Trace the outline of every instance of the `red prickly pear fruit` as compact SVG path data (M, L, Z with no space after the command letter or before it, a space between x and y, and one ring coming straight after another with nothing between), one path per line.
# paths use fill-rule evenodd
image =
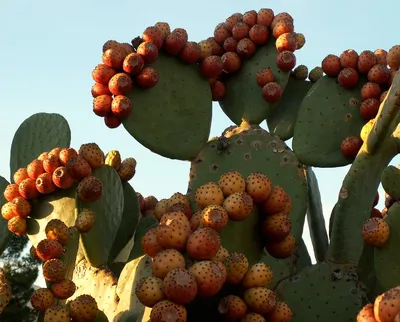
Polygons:
M358 71L360 74L367 75L371 68L376 65L377 61L377 59L373 52L369 50L365 50L360 53L357 66L358 66Z
M38 256L37 257L36 248L32 245L30 248L30 255L33 259L40 260Z
M182 28L175 28L172 32L173 34L177 34L181 36L186 44L187 40L188 42L188 34L186 30Z
M286 20L292 23L292 24L294 23L294 19L293 18L289 13L285 12L281 12L276 15L272 21L271 26L272 30L278 23L279 22L283 20Z
M254 287L267 287L270 282L272 281L273 277L273 272L271 268L267 264L263 263L256 263L250 267L242 281L243 287L246 289Z
M227 212L223 207L214 205L210 205L203 209L201 216L201 223L202 227L208 227L213 229L218 232L222 231L227 225L229 220L228 214Z
M55 191L57 188L54 184L52 180L52 174L48 173L44 173L42 174L35 180L36 188L41 194L49 194Z
M3 193L3 195L6 200L10 202L11 201L15 198L20 197L19 189L19 185L17 184L11 184L7 185Z
M44 312L54 304L56 300L53 294L50 289L46 288L40 288L35 290L32 294L30 301L31 304L34 309L40 312Z
M157 22L154 26L160 30L161 34L163 40L165 40L167 37L171 32L170 25L166 22Z
M163 279L171 270L178 268L185 268L185 259L182 254L178 251L174 249L168 249L159 252L153 259L152 268L152 275Z
M29 178L29 176L26 168L20 168L14 173L13 177L13 181L14 179L15 184L19 185L23 180Z
M45 171L46 172L52 174L55 170L57 168L61 165L59 158L59 157L53 154L49 155L48 156L44 161L43 159L43 167Z
M134 52L134 49L132 45L128 43L121 43L121 45L124 50L126 55L128 55Z
M59 158L60 153L62 149L63 148L57 147L55 148L50 151L49 150L48 157L53 156L57 156L55 157Z
M249 38L257 45L261 45L266 44L269 38L269 31L267 27L263 25L259 24L256 24L250 29L249 34Z
M225 173L221 175L219 179L218 184L223 193L224 196L226 197L234 193L241 192L245 192L246 185L245 180L239 172L235 170L233 170Z
M276 41L275 43L276 49L280 52L285 51L289 51L294 52L297 48L297 43L295 33L291 32L293 33L285 33L279 36Z
M211 85L212 99L214 101L218 101L223 100L226 96L226 88L224 84L220 81L216 81Z
M51 240L56 240L60 242L61 244L66 245L68 242L70 237L70 233L66 224L62 221L58 219L51 219L47 224L45 228L46 237Z
M274 103L278 102L282 94L282 92L281 88L279 84L275 82L269 82L271 83L267 83L262 89L262 95L265 101L269 103Z
M200 228L192 233L189 237L187 241L186 250L189 255L192 259L201 260L205 260L210 259L214 257L218 251L221 245L221 241L218 232L208 227L203 227L205 228Z
M340 59L337 55L330 54L325 57L322 62L321 65L323 72L328 76L332 77L336 77L339 73L341 69Z
M382 103L386 97L387 96L388 90L383 92L382 93L379 98L380 103Z
M243 22L237 22L234 26L231 32L232 32L232 36L237 40L240 40L246 37L248 37L250 28L248 25Z
M51 259L56 259L61 257L63 253L62 245L59 241L51 239L43 239L37 244L36 251L38 257L43 261L47 261Z
M246 219L251 213L253 209L253 200L250 195L244 192L238 192L230 195L226 198L223 204L224 209L227 211L229 218L234 221L241 221Z
M42 269L43 269L43 275L46 280L50 282L58 282L64 279L65 279L66 270L66 266L61 260L57 259L50 259L44 262Z
M148 276L140 279L135 287L135 293L140 302L144 305L151 308L159 302L165 299L165 296L163 286L163 279L153 276Z
M38 176L44 172L43 166L43 162L39 160L35 159L37 160L34 160L30 163L28 164L27 168L27 172L30 178L34 180L36 180Z
M338 82L342 87L347 89L351 89L357 86L359 78L358 73L355 69L351 68L345 68L340 71L340 72L338 76Z
M281 241L289 235L291 231L291 223L290 219L286 214L275 214L267 216L263 222L262 227L262 231L264 236L267 240L276 241Z
M374 306L374 312L376 320L382 322L386 322L397 321L398 319L397 315L399 314L400 308L399 302L400 296L400 287L396 287L389 290L376 298Z
M184 38L181 34L177 33L172 33L167 36L167 37L164 44L164 49L168 54L173 55L177 55L182 51L185 46L186 42Z
M257 313L251 312L253 313L248 313L242 318L241 322L266 322L266 319L261 315Z
M80 147L78 152L80 157L81 157L88 162L92 169L96 169L101 167L103 165L105 161L105 157L103 152L100 148L96 143L89 143L85 144L82 144Z
M248 260L247 259L244 254L240 253L232 253L226 258L224 263L226 268L227 274L226 284L234 284L236 285L242 282L248 270L249 266Z
M78 215L75 221L75 227L81 234L84 233L88 233L91 229L93 226L95 222L95 214L94 212L87 209L83 209Z
M277 67L281 70L285 72L287 72L291 70L295 67L296 63L296 57L292 52L288 51L282 51L277 55L276 60Z
M374 198L373 205L372 206L374 207L378 204L379 200L379 193L377 190L375 197Z
M375 64L369 71L367 77L370 82L374 82L380 85L387 85L391 77L391 73L389 69L385 65L381 64Z
M108 86L111 93L115 95L125 95L129 93L132 89L133 83L132 85L132 80L128 74L124 73L118 73L111 78Z
M267 8L263 8L259 10L257 14L257 23L266 27L270 27L274 18L274 13L272 9Z
M296 246L296 242L294 237L290 234L284 240L277 242L267 242L265 246L266 249L270 255L276 258L280 259L284 259L289 257L292 256Z
M34 199L39 197L40 193L39 192L36 188L36 185L35 180L34 180L30 178L26 178L28 179L24 179L19 185L19 192L22 197L28 200Z
M118 128L121 124L122 123L120 119L115 115L111 113L111 114L107 115L109 116L104 117L104 122L107 127L111 129L113 129Z
M13 202L6 202L1 208L1 214L4 219L8 221L9 220L12 218L17 216L17 215L14 211L15 206L11 203Z
M223 45L223 49L226 51L224 52L236 52L237 46L238 41L233 37L229 37L224 41Z
M249 10L251 11L247 11L243 14L242 21L246 24L251 27L257 24L257 12L254 10Z
M22 197L16 197L11 201L12 207L14 214L22 218L25 218L29 216L32 210L32 208L31 203Z
M151 42L155 44L160 50L163 45L163 35L160 29L154 26L149 26L151 27L147 27L144 31L141 38L145 41L143 42Z
M269 321L274 322L278 322L276 321L283 322L288 322L292 321L293 317L293 313L289 306L284 302L276 302L276 304L272 311L267 315L269 319Z
M272 190L265 202L262 204L262 208L265 213L270 215L279 213L284 211L286 207L289 200L289 196L288 196L283 188L279 186L273 186Z
M65 148L61 149L59 154L59 158L61 165L65 166L69 161L71 159L77 156L78 154L76 150L72 148Z
M380 247L384 245L389 237L390 231L388 224L381 218L374 217L368 219L364 224L362 228L362 236L365 243L371 246Z
M200 65L200 71L202 75L206 78L217 78L223 71L223 64L221 58L217 56L212 55L203 60Z
M91 89L91 93L93 97L94 98L95 98L101 95L110 95L112 94L109 90L107 85L99 83L95 83L92 87Z
M197 291L199 296L210 297L216 295L221 289L226 282L227 274L226 268L222 262L214 261L199 261L192 265L188 270L193 274L197 281L198 289Z
M131 100L127 97L123 95L118 95L113 98L111 108L112 113L121 119L123 119L129 116L132 110L132 105Z
M150 316L150 321L154 322L173 321L182 322L187 321L187 311L185 307L181 305L175 304L174 302L167 300L163 300L154 305L151 311Z
M250 309L252 311L261 315L265 315L269 313L273 310L276 305L276 296L274 292L264 287L257 287L251 288L246 290L244 294L244 300Z
M356 321L359 322L377 322L377 320L375 318L374 312L374 308L373 304L369 303L368 303L361 309L357 316Z
M163 249L159 243L158 243L156 234L157 228L152 228L144 234L141 240L141 246L144 252L148 255L153 258L160 252L163 250Z
M90 165L85 159L78 155L79 156L73 157L75 158L70 159L66 165L66 167L70 175L75 182L79 182L80 181L84 178L91 175L92 174L92 170Z
M95 82L104 85L108 85L109 80L117 73L114 69L104 64L98 64L94 69L92 72L92 77Z
M102 55L102 63L110 67L115 70L119 70L122 69L122 65L124 60L126 56L126 53L122 47L119 48L109 49L105 51Z
M158 52L159 52L158 48L154 43L150 42L142 42L138 47L136 52L141 56L146 64L150 64L156 61L158 57Z
M256 80L257 84L261 87L263 87L268 83L274 82L274 76L272 70L269 68L265 68L258 70L256 74Z
M218 308L219 313L222 314L227 321L235 321L240 320L246 315L247 307L246 303L238 296L234 295L229 295L224 297L219 301Z
M136 82L139 87L148 89L153 87L158 83L159 79L159 74L157 70L151 67L145 67L141 72L141 73L136 76Z
M209 41L212 47L212 50L211 55L215 55L220 56L224 53L224 50L222 46L216 41L214 37L210 37L206 40Z
M352 49L349 49L342 52L339 58L340 60L340 64L342 68L352 68L356 70L357 70L358 54L356 51Z
M382 64L386 66L387 64L387 58L388 52L386 50L382 49L378 49L374 51L374 55L376 56L377 60L377 64Z
M240 13L235 13L231 15L225 20L225 25L227 29L228 29L231 33L234 27L237 23L242 22L243 18L243 15Z
M27 228L27 223L26 219L18 216L16 216L8 220L8 230L18 236L22 236L26 234Z
M121 45L118 41L114 40L107 40L103 45L102 50L103 54L106 50L111 49L117 49L121 48Z
M53 183L59 188L63 189L67 189L71 187L73 185L74 181L70 174L68 172L67 168L63 166L57 168L54 172L52 176Z
M177 304L185 305L193 301L197 294L197 284L196 279L192 273L185 269L178 268L168 272L163 282L163 286L164 292L167 298Z
M234 73L240 70L240 69L242 65L242 61L238 54L235 52L225 52L221 57L222 62L223 66L223 70L228 73Z
M82 201L87 202L93 202L98 200L101 198L103 190L103 185L101 181L101 180L96 177L92 176L89 176L85 178L78 184L77 191L78 195Z
M379 85L375 83L371 82L366 82L361 89L361 94L362 100L365 100L369 98L379 99L380 95L381 95L382 91Z
M183 62L189 64L193 64L199 61L201 57L201 49L198 43L194 42L186 42L186 43L182 51L180 52L179 57Z
M398 71L400 67L400 45L396 45L391 48L390 49L387 56L387 62L389 66L392 70Z
M384 218L383 217L382 212L376 208L374 208L371 210L371 214L370 217Z
M240 40L237 45L237 50L236 50L239 55L243 57L248 58L254 55L256 48L255 44L248 38L244 38Z
M363 142L360 137L354 136L349 136L344 139L341 144L341 152L346 158L351 159L355 159L363 143Z
M157 229L156 233L157 237L157 240L161 247L165 249L175 249L180 251L184 250L190 233L187 228L190 230L190 226L189 222L182 224L177 220L168 220L168 222L160 224ZM188 219L185 217L186 221Z
M141 72L144 66L144 62L143 57L136 53L132 53L125 57L123 64L123 71L130 75L135 75Z
M272 29L272 33L273 37L277 39L280 36L285 33L293 33L294 31L294 27L293 23L289 20L288 19L284 19L276 22L275 26Z
M375 118L379 110L380 104L380 103L377 99L373 98L368 98L361 103L360 110L361 116L367 121L368 121Z
M69 303L70 309L70 315L73 321L94 321L98 313L98 306L96 301L91 295L84 294L77 297Z
M214 38L218 44L223 45L226 39L230 37L231 36L231 32L228 29L225 23L219 23L214 30L214 35L213 33Z

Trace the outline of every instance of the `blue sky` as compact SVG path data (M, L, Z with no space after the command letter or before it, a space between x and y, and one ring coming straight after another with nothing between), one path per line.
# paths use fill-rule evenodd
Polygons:
M2 79L0 89L0 131L2 138L0 148L0 174L9 179L9 152L13 135L22 121L36 112L56 112L61 114L69 121L72 132L72 146L78 149L81 143L97 142L105 152L111 149L118 149L124 157L134 156L138 161L137 174L131 182L136 190L145 195L152 194L159 198L165 198L177 191L186 192L189 167L188 162L167 159L152 153L138 143L121 127L115 130L106 129L102 119L92 114L92 98L89 91L92 85L91 71L101 60L101 49L104 42L109 39L127 42L158 21L167 21L172 28L183 27L188 31L189 40L199 41L211 36L216 25L232 13L269 7L277 13L287 10L294 18L296 31L305 34L307 42L303 49L296 53L298 64L304 64L311 68L318 66L326 55L331 53L339 55L343 50L351 48L359 52L366 49L373 50L379 48L388 49L397 43L390 35L395 35L400 5L391 0L390 10L381 11L377 2L355 1L322 1L318 0L261 2L253 0L239 1L218 0L214 1L207 0L190 5L190 1L135 1L117 0L113 2L102 0L69 1L65 2L16 0L2 2L0 9L0 26L2 42L0 56ZM336 200L340 186L348 167L334 169L316 169L327 219ZM228 126L232 125L216 103L214 105L211 136L217 135ZM304 237L308 243L307 229Z

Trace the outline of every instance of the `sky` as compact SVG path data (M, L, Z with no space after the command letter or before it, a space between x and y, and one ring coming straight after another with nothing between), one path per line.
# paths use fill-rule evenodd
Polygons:
M382 3L353 0L322 1L318 0L298 1L254 1L204 0L193 5L183 0L140 2L121 0L110 1L100 0L72 0L65 2L37 0L1 1L0 8L0 33L2 41L0 56L1 75L0 98L0 174L9 180L9 162L10 148L14 133L22 122L31 115L39 112L60 113L68 120L72 133L71 146L77 149L82 143L95 142L106 152L112 149L119 150L123 158L134 157L137 161L137 172L131 183L136 190L145 196L154 195L158 198L168 198L175 192L186 192L190 162L167 159L151 152L134 140L121 125L118 129L110 130L104 125L103 120L93 114L90 90L93 83L91 76L92 69L101 61L101 51L103 43L111 38L125 43L141 34L145 28L159 21L166 21L174 28L181 27L187 29L190 41L200 41L212 36L214 27L233 13L270 7L276 13L289 12L295 19L295 31L303 33L306 38L306 44L301 50L296 52L297 62L312 68L319 65L324 57L329 54L339 55L342 51L350 48L360 52L364 50L389 49L400 42L400 38L392 37L398 28L398 15L400 4L392 0L387 0L384 5L391 10L379 10ZM323 169L314 169L318 178L327 222L332 208L335 203L343 179L349 167ZM213 121L210 137L218 135L231 124L218 105L213 105ZM304 237L312 256L311 242L306 227ZM383 203L383 192L380 188L381 199L379 209ZM40 277L38 284L44 283Z

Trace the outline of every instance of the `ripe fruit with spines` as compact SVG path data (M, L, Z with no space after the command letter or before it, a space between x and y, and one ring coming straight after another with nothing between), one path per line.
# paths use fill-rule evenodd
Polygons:
M225 23L226 28L227 28L231 33L234 27L237 23L242 22L243 18L243 15L240 13L235 13L226 18Z
M177 34L181 36L185 42L185 44L188 40L188 35L187 31L183 28L176 28L170 33L175 34Z
M379 110L380 104L380 103L377 99L373 98L368 98L362 102L360 108L360 113L363 118L367 121L368 121L375 118Z
M163 215L168 211L168 207L169 199L160 199L156 205L154 209L154 214L156 218L156 219L160 220Z
M274 275L272 270L271 267L264 263L257 263L253 265L248 269L248 270L242 281L242 284L245 289L256 287L267 287L269 283L273 280Z
M367 219L362 228L362 236L365 243L371 246L380 247L384 245L389 237L390 233L390 229L389 226L384 219L376 217Z
M98 312L98 308L96 300L91 296L87 294L84 294L77 297L69 303L70 313L73 322L74 320L78 321L93 321L96 317Z
M278 102L282 95L282 90L279 84L275 82L270 82L263 86L262 91L262 96L265 101L269 103L274 103Z
M286 20L292 22L290 23L294 23L294 19L293 18L289 13L285 12L282 12L275 15L274 19L273 19L271 24L271 28L274 28L277 23L282 20Z
M306 41L304 34L300 33L295 33L296 38L297 50L301 49L304 45L305 45Z
M266 319L261 315L257 313L251 312L252 313L247 313L243 319L242 318L241 322L266 322Z
M123 119L129 116L132 110L132 105L131 100L127 97L123 95L118 95L113 98L111 106L111 110L113 114L117 116L118 118Z
M391 289L377 297L374 304L374 310L375 318L380 322L389 322L393 321L396 316L400 311L400 287L398 286Z
M294 239L293 235L289 234L286 238L281 241L278 242L274 242L268 241L265 246L266 249L270 255L276 258L281 259L287 258L291 256L295 250L296 244L295 237Z
M169 208L167 212L181 212L185 215L188 220L190 220L192 216L192 210L189 204L178 202Z
M388 84L391 77L391 73L389 69L385 65L379 64L375 64L369 71L367 77L370 82L374 82L378 84L383 86Z
M190 228L189 222L187 222L188 226L181 224L178 220L174 219L167 219L166 223L161 223L157 228L156 234L157 236L157 240L161 247L165 249L175 249L181 251L185 249L188 238L190 233L186 228ZM182 214L183 217L187 220L187 218Z
M184 233L189 235L191 231L189 219L187 217L183 212L177 211L169 211L161 217L159 224L159 226L164 225L169 225L173 223L176 223L182 226L184 230Z
M296 56L291 52L287 50L286 50L279 53L276 58L276 64L279 69L285 72L290 71L295 67L296 63Z
M245 192L238 192L228 196L223 203L223 207L226 211L230 219L234 221L241 221L246 219L251 213L253 209L253 200L249 194Z
M224 264L226 268L227 272L227 276L226 283L231 284L237 284L241 283L247 272L249 267L249 264L247 259L245 255L241 253L231 253L225 260Z
M212 49L211 55L216 55L221 56L224 52L224 50L222 46L216 41L214 37L210 37L206 39L211 43Z
M178 203L182 203L186 205L190 205L189 200L187 196L179 192L176 192L168 199L167 204L167 209L171 208L173 206Z
M108 83L111 78L117 73L114 69L104 64L98 64L94 69L92 72L92 77L95 82L98 83L105 85L106 85L108 89Z
M158 22L153 26L157 27L160 30L163 41L171 32L170 25L166 22Z
M70 238L70 233L68 229L68 227L62 220L58 219L54 218L56 219L51 219L47 224L45 228L45 233L47 238L52 240L56 240L62 244L65 245L67 244Z
M241 21L238 21L233 27L231 33L232 31L232 36L238 41L248 36L250 28L247 24Z
M293 71L293 75L294 75L296 79L301 80L306 80L308 76L308 70L307 66L303 65L298 65Z
M82 209L78 214L74 225L77 230L81 233L88 233L91 229L93 226L95 222L95 213L92 211L88 209Z
M138 47L136 51L138 53L137 54L141 55L145 63L146 64L150 64L156 61L158 57L159 51L157 47L154 43L150 42L142 42Z
M322 69L325 74L331 77L336 77L339 73L341 69L340 58L337 56L332 54L328 54L323 60L321 64Z
M284 302L277 302L275 306L271 312L267 314L269 321L274 322L288 322L292 321L293 315L293 313L289 306Z
M37 244L36 251L37 256L43 261L46 261L52 259L59 258L62 256L63 252L62 245L59 241L51 239L43 239Z
M218 101L223 100L226 96L226 88L223 82L219 81L215 81L211 86L212 96L212 100L214 101Z
M341 144L341 152L346 158L351 159L355 159L363 143L363 142L360 137L354 136L349 136L344 139Z
M162 279L172 270L178 268L185 268L185 260L182 254L178 251L174 249L169 249L158 252L153 259L152 268L152 275L158 277Z
M269 31L267 27L263 25L259 24L255 24L257 25L252 26L249 32L249 37L253 42L254 44L258 45L262 45L266 44L269 38Z
M242 21L248 25L249 27L254 26L257 22L257 12L254 10L249 10L251 11L247 11L243 14Z
M194 231L198 229L200 227L202 219L202 211L200 210L196 212L195 212L191 218L190 220L191 230Z
M48 308L45 312L43 319L43 322L55 322L53 321L62 322L67 322L71 321L71 319L68 308L66 306L60 305L55 305L57 306L52 306Z
M122 67L123 62L125 57L126 57L126 53L123 48L120 46L117 48L111 48L106 50L102 55L102 63L110 67L115 70L120 70Z
M48 173L43 173L35 180L36 188L41 194L49 194L55 191L57 188L53 182L52 179L52 174Z
M70 174L69 174L68 170L65 166L61 166L57 168L56 168L52 176L53 183L59 188L63 189L67 189L71 187L74 183L74 181Z
M264 220L262 224L262 232L264 236L267 240L274 241L280 241L286 238L290 234L291 228L291 222L288 216L284 214L278 214L268 215Z
M239 71L242 65L242 61L238 54L235 52L225 52L221 57L222 62L224 71L231 74ZM216 81L213 85L217 82L219 82L220 81Z
M391 47L388 53L387 58L387 62L390 68L396 71L398 71L400 67L400 45L396 45L392 47Z
M167 36L163 48L168 54L176 56L177 55L182 51L184 47L186 42L184 38L181 34L177 33L172 33Z
M386 50L382 49L378 49L374 51L374 55L375 55L377 60L377 64L382 64L386 66L387 64L387 58L388 52Z
M219 186L222 191L224 196L226 197L234 193L239 192L245 192L246 188L246 182L242 175L237 171L236 170L232 170L232 171L227 172L220 176L218 183Z
M218 232L211 228L207 227L202 227L191 233L187 241L186 247L186 251L191 258L197 260L208 260L214 257L217 253L221 245L221 241Z
M242 39L238 42L236 51L239 55L240 56L245 58L249 58L255 54L256 50L256 46L251 39L246 37Z
M147 27L142 34L142 36L141 38L146 42L151 42L155 44L160 50L163 44L163 35L160 29L155 26L149 26L151 27Z
M40 194L38 190L36 189L36 185L35 180L34 180L30 178L26 178L28 179L24 179L19 185L19 194L24 198L28 200L30 200L38 198Z
M167 298L177 304L185 305L193 301L197 294L197 284L196 279L192 273L185 269L181 268L177 268L168 272L164 279L163 284L163 289L165 294Z
M234 295L227 295L220 300L218 306L218 312L223 315L224 318L228 321L236 321L242 319L246 314L247 310L247 306L245 302L238 296Z
M64 279L65 279L66 272L67 268L63 261L59 259L50 259L44 262L42 269L43 269L43 275L46 280L50 282L58 282Z
M187 312L185 307L168 300L164 300L157 303L152 309L150 315L150 321L155 322L175 321L176 322L187 322Z
M358 72L363 75L367 75L369 71L372 67L376 65L377 61L377 59L373 52L369 50L365 50L360 53L357 65L358 68Z
M64 279L58 282L52 283L50 288L55 297L59 299L67 299L71 297L75 292L76 290L76 286L74 282L72 280L68 279Z
M340 60L340 64L342 68L351 68L357 70L358 54L355 50L351 49L346 49L348 50L343 51L340 56L339 58Z
M3 195L6 200L10 202L15 198L20 197L19 189L19 185L17 184L10 184L8 185L7 185L3 193Z
M15 184L19 185L23 180L29 178L26 168L20 168L14 173L13 177L13 181L14 179Z
M14 211L14 204L13 206L12 202L6 202L1 208L1 213L2 217L6 220L10 220L12 218L17 216Z
M196 191L195 195L195 199L197 206L201 209L203 209L209 205L222 205L224 200L224 196L222 191L221 189L216 183L212 182L208 182L199 187Z
M280 186L273 186L272 190L267 199L263 202L262 206L262 210L267 214L276 214L283 211L285 208L286 203L288 202L288 198L289 198L284 189Z
M21 197L15 197L11 202L12 206L12 210L14 213L16 215L22 218L25 218L29 216L32 210L32 206L30 202L27 200Z
M71 148L62 148L59 153L59 159L62 166L65 166L69 161L70 160L78 155L78 153L75 149Z
M143 236L141 240L141 246L144 252L148 255L153 258L160 252L163 250L163 247L158 243L156 234L157 228L152 228L146 232Z
M244 293L244 300L250 309L252 311L259 314L264 315L268 314L273 310L276 305L276 297L275 293L271 290L264 287L256 287L247 289Z
M222 74L223 70L223 64L220 56L212 55L203 60L200 64L200 72L203 77L208 78L216 78Z
M222 246L221 246L218 251L216 255L210 260L215 261L217 261L223 263L224 263L225 259L229 256L229 251L228 253L227 249Z
M117 73L117 74L113 76L110 80L108 85L109 87L110 92L114 95L125 95L129 93L132 89L133 87L133 83L131 78L128 74L124 73Z
M272 9L267 8L263 8L259 10L257 14L257 24L264 25L262 26L270 27L274 18L274 13Z
M371 98L379 99L380 96L382 92L381 88L378 84L371 82L366 82L361 89L361 98L364 100Z
M120 177L122 181L127 181L131 180L134 176L136 172L136 167L137 163L135 159L131 157L127 158L122 161L120 166L118 170L118 174Z
M201 223L202 227L208 227L213 229L217 231L218 232L222 231L227 225L229 219L227 211L222 207L220 206L210 205L203 209L201 216Z
M93 202L98 200L101 198L103 191L103 185L101 181L101 180L94 176L89 176L84 178L83 178L81 182L78 184L77 191L79 198L85 202Z
M55 303L55 298L52 292L47 288L39 288L34 291L31 296L30 302L33 308L38 311L40 312L44 312Z
M180 52L179 57L184 63L189 64L193 64L198 62L201 58L202 52L201 54L201 49L198 43L191 41L187 41L182 51Z
M114 114L110 114L105 117L104 118L104 123L108 128L113 129L118 128L121 124L122 123L120 119L116 116Z
M293 33L285 33L279 36L276 40L275 45L278 52L287 51L293 52L297 49L297 45L295 33L291 32Z
M53 173L61 164L58 156L57 156L53 154L49 154L45 160L43 160L43 167L46 173L48 173L53 174Z
M263 87L267 84L274 81L275 79L272 70L269 68L262 68L264 69L259 69L256 74L256 80L257 84L261 87Z
M135 293L141 303L146 306L151 308L159 302L165 299L163 284L163 280L160 278L152 276L147 276L149 277L144 277L140 279L137 283L135 287Z
M320 67L314 67L309 73L308 77L310 81L314 83L318 81L323 75L323 69Z
M25 218L22 218L18 216L15 216L8 220L7 226L9 231L10 231L16 235L18 236L22 236L26 234L27 228L27 222Z
M345 68L340 71L340 72L338 76L338 83L344 88L348 89L352 89L357 86L358 80L359 82L359 77L357 72L355 69L351 68Z
M88 162L92 169L96 169L102 167L100 166L104 164L104 153L96 143L89 143L85 144L82 144L79 149L78 152L79 156L81 157Z
M214 296L221 290L223 286L226 281L227 276L227 272L225 267L223 263L216 261L200 261L193 264L189 269L196 279L198 287L197 292L199 296L208 297Z
M36 180L38 176L44 172L43 165L43 161L37 159L35 160L34 160L27 165L27 171L28 175L31 179Z
M232 35L231 34L231 33L227 28L225 23L220 23L215 27L214 32L213 34L214 38L218 44L223 45L225 40Z
M286 19L281 19L283 20L278 20L275 25L275 26L272 27L272 34L275 39L276 39L280 36L285 33L293 33L294 31L294 26L292 22L290 20Z
M88 162L80 156L79 155L75 157L71 159L70 159L66 165L66 167L70 175L75 182L79 182L84 178L90 176L92 173L92 169Z
M375 318L374 312L374 308L373 304L369 303L368 303L361 309L357 316L357 322L377 322L377 320Z
M109 90L107 85L102 84L98 83L96 83L92 86L91 91L92 97L95 98L102 95L112 95L112 94Z

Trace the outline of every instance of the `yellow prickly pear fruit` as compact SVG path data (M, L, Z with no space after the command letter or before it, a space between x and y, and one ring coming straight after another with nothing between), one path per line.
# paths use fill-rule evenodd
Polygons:
M108 152L105 159L105 164L109 166L114 168L114 169L118 170L121 164L121 156L118 150L112 150Z
M136 170L136 165L137 163L135 159L131 157L129 158L127 158L123 161L122 162L118 170L118 173L122 181L128 181L134 177Z

